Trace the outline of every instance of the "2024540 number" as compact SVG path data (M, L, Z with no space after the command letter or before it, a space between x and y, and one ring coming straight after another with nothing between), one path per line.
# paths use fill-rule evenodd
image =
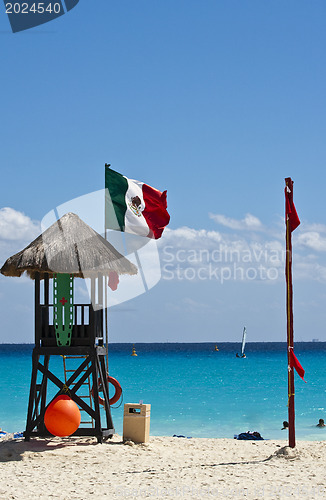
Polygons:
M20 3L17 2L13 3L6 3L5 5L7 14L27 14L31 13L36 14L40 14L47 13L52 14L52 13L56 14L60 13L62 7L60 3L44 2L36 2L29 6L26 2Z

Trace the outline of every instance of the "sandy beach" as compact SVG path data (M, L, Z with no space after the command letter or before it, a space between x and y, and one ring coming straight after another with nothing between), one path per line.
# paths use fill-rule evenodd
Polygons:
M1 472L0 499L63 499L138 498L246 498L252 499L267 498L326 498L326 488L324 476L324 466L326 459L326 442L299 441L295 449L288 448L286 441L243 441L228 439L215 439L160 437L151 437L147 444L123 443L121 436L116 435L110 440L99 445L94 438L67 438L37 439L26 442L22 439L12 439L8 436L0 442L0 468Z

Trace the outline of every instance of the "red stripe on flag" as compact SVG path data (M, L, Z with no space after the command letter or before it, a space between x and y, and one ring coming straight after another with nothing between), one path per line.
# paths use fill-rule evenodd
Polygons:
M304 379L305 371L295 355L293 351L293 348L290 348L290 367L293 368L293 366L296 370L299 376L306 382Z
M170 220L170 216L167 210L167 191L162 192L145 184L142 186L145 208L142 213L151 231L150 237L154 237L156 239L160 238L162 234L164 229L168 224Z

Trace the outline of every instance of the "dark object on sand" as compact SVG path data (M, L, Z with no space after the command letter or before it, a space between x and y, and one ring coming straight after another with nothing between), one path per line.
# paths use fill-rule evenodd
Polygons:
M260 434L259 432L248 432L250 431L243 433L238 434L240 435L235 435L235 439L240 440L264 440L264 439Z

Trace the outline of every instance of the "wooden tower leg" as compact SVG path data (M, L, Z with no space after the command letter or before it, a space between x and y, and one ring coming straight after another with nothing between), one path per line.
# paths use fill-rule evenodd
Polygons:
M26 428L24 435L26 441L29 441L32 430L32 424L33 416L35 409L34 409L36 398L37 386L36 388L37 379L38 365L39 357L34 348L32 356L32 369L31 382L29 400L27 417Z
M103 437L101 425L100 406L99 400L98 381L98 375L96 363L96 352L90 356L91 360L92 375L93 383L94 408L95 412L95 434L99 443L102 443L102 439Z
M43 374L42 379L42 381L39 388L40 404L40 412L44 413L45 411L46 403L47 391L47 387L48 379L46 374ZM43 433L47 432L45 426L43 418L37 427L39 432ZM44 359L44 366L47 371L49 367L50 356L45 354Z
M39 368L40 354L35 352L34 349L32 357L33 361L32 366L32 371L30 391L28 410L26 426L26 431L24 432L25 440L29 441L34 428L37 427L38 435L44 435L48 434L43 419L38 419L40 414L44 414L46 406L47 391L48 375L47 377L50 356L46 355L44 357L44 363L45 373L42 374L42 380L40 384L37 383L37 379Z
M104 381L103 388L105 403L106 420L107 428L107 436L105 437L112 437L115 431L114 428L112 419L110 406L109 401L109 385L107 379L106 369L105 356L101 355L99 357L99 368L103 376Z

